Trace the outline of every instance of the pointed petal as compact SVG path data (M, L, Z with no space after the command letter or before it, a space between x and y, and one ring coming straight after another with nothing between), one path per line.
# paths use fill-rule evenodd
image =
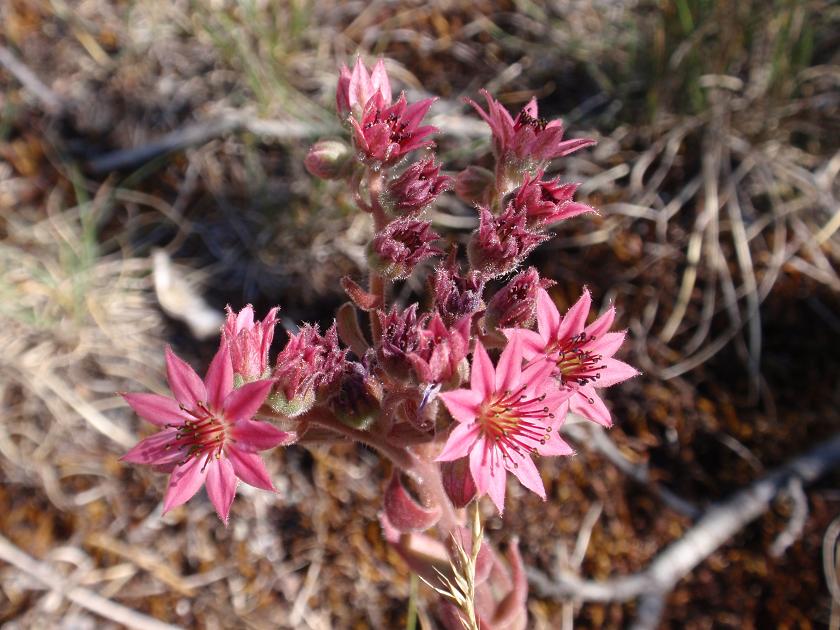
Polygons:
M173 442L177 433L177 429L171 428L159 432L142 440L124 455L120 459L126 462L147 465L163 465L183 459L184 454L182 449L165 448Z
M121 393L123 398L140 417L158 426L164 426L168 424L179 425L190 417L180 408L179 403L171 398L149 393Z
M639 375L639 372L631 366L621 361L607 357L602 363L607 367L599 372L600 376L593 384L598 387L608 387Z
M529 456L525 455L514 463L512 462L507 463L507 468L509 472L513 473L524 486L545 500L546 496L544 486L538 470Z
M537 451L540 456L569 456L574 455L574 450L569 444L564 441L556 430L552 430L545 442L537 446Z
M237 477L249 485L265 490L271 491L275 490L263 461L260 456L254 453L245 452L238 448L229 445L226 451L229 460Z
M547 393L558 389L555 383L546 383L546 381L555 370L556 366L555 362L543 356L536 356L522 371L520 382L527 384L529 392Z
M554 339L560 323L560 314L554 302L549 295L546 290L541 288L537 294L537 322L539 333L544 340Z
M223 457L218 460L211 461L207 468L206 481L206 488L208 496L222 522L227 526L230 508L235 496L237 482L232 463Z
M185 463L176 467L170 477L164 500L163 514L183 504L195 495L203 483L206 475L206 467L203 472L205 457L192 457Z
M490 471L488 482L487 493L499 512L500 516L504 513L504 505L506 489L507 470L501 465Z
M549 412L554 414L555 418L562 418L567 412L560 407L568 402L573 395L573 391L565 388L553 388L545 391L545 397L542 402L543 406L548 408Z
M292 436L267 422L256 421L244 419L236 422L231 429L231 436L236 442L236 448L246 452L255 452L273 448L284 442L288 442Z
M522 362L522 355L519 336L514 335L502 352L496 369L495 380L495 391L511 391L520 385Z
M582 296L568 311L561 321L559 325L555 339L563 340L576 335L583 331L591 305L591 295L587 289L584 289Z
M476 442L480 432L480 428L477 424L473 424L462 423L455 426L452 430L442 451L435 459L435 461L451 461L465 457Z
M203 402L207 400L207 394L204 383L191 366L175 355L168 345L165 354L166 358L167 376L170 387L177 401L189 408L194 408L198 402Z
M625 331L606 333L587 344L587 350L605 357L611 357L620 347L624 341L626 334Z
M262 380L249 383L229 393L224 401L223 406L225 416L229 421L246 420L251 419L263 404L273 384L273 380Z
M603 401L595 392L594 388L587 386L574 393L570 399L570 410L579 414L596 423L608 428L612 426L612 422L610 413Z
M471 389L480 393L483 400L494 391L495 372L490 358L481 342L477 341L474 348L471 375Z
M224 401L227 396L233 389L233 370L229 348L226 343L219 348L208 369L205 379L205 385L207 392L207 401L210 407L215 410L220 410Z
M392 91L388 75L384 65L384 61L381 57L375 65L371 74L371 78L372 88L379 91L382 95L386 103L390 104L392 97Z
M235 333L238 333L243 330L250 330L254 324L254 311L252 305L248 304L240 311L236 317Z
M438 394L454 419L460 423L469 423L474 422L480 403L485 399L480 393L470 389L460 389Z
M531 360L537 355L544 353L546 346L546 339L538 333L527 329L505 329L503 332L509 340L515 335L519 337L524 360Z

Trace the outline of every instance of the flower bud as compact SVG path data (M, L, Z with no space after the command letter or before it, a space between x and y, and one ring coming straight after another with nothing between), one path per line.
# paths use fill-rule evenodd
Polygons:
M371 375L366 367L361 363L354 361L347 364L337 383L336 391L329 400L329 406L339 420L348 426L362 430L368 430L377 417L382 397L382 387L378 380Z
M290 334L288 343L278 356L274 374L276 381L268 400L269 404L275 411L288 417L295 417L308 411L314 404L317 394L331 388L345 367L347 350L339 349L337 332L335 324L322 336L319 332L318 327L306 324L302 326L298 334Z
M547 288L553 284L550 280L540 279L539 274L534 267L530 267L515 276L489 300L485 315L485 327L490 330L508 328L527 328L533 324L536 314L537 294L539 288Z
M384 509L390 524L402 533L419 532L425 531L435 525L441 516L441 509L437 506L429 508L422 506L410 495L401 482L399 474L395 472L385 492L384 499Z
M487 279L497 277L514 270L534 248L549 238L545 235L527 229L527 217L510 203L505 211L499 217L494 217L486 207L479 208L480 222L478 230L474 232L468 245L468 254L471 265Z
M392 222L374 236L368 247L368 261L372 269L391 279L406 279L419 263L431 257L441 254L441 250L430 244L440 238L438 234L432 231L430 222L409 218L402 218Z
M346 175L351 164L352 150L345 142L338 140L322 140L315 143L310 149L304 161L306 169L314 176L323 179L338 179Z
M230 353L235 381L237 385L269 377L270 372L268 361L269 348L272 342L277 319L278 307L272 308L261 322L254 322L254 313L252 305L248 305L236 315L229 306L226 308L227 316L221 332L221 344L227 346Z
M478 166L469 166L457 175L455 181L455 191L458 196L467 203L479 205L487 205L490 201L495 183L495 177L493 172Z
M411 164L403 173L388 183L380 198L383 207L396 214L413 214L421 211L427 206L434 202L437 196L451 187L452 179L444 175L440 175L440 165L435 164L434 159L430 157Z
M449 498L457 509L465 507L472 501L476 494L476 487L469 469L469 465L468 458L464 457L453 461L448 461L440 463L443 486Z

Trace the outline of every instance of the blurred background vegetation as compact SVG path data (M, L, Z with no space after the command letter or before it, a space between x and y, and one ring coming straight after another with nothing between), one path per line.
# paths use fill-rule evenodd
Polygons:
M460 100L486 86L514 111L535 94L545 117L563 116L571 135L597 137L599 146L564 160L559 171L601 215L569 222L533 258L543 274L558 281L553 294L562 310L588 285L600 305L613 300L631 340L625 358L646 373L607 396L618 423L609 434L619 453L610 458L583 440L574 459L541 462L549 502L509 488L520 508L486 522L496 542L518 534L527 563L549 572L568 563L584 519L594 523L580 573L596 579L637 571L692 524L692 517L662 504L660 484L701 510L840 430L840 210L840 5L828 0L598 0L512 1L4 0L0 5L0 467L0 621L8 628L103 628L127 622L118 611L104 621L88 604L97 596L172 624L194 627L391 628L406 624L409 571L382 543L376 518L383 468L372 452L351 446L321 450L286 449L270 458L278 495L242 491L226 530L203 498L161 518L162 475L118 463L119 455L146 430L113 392L162 388L162 347L170 342L198 367L214 351L217 314L226 305L281 306L285 323L329 320L342 299L338 277L359 274L370 227L341 189L310 178L301 164L311 140L341 132L333 110L337 66L361 53L368 61L384 55L392 80L410 93L442 96L432 111L441 157L453 173L488 149L489 134ZM805 522L783 554L768 551L802 510L793 491L685 578L667 600L665 627L823 627L833 611L819 557L823 534L840 507L836 473L808 489ZM573 615L579 628L624 627L636 616L635 604L576 604L533 595L529 607L533 628L558 628ZM452 197L439 204L433 218L453 242L463 241L476 213ZM646 468L650 483L635 482L616 466L616 458ZM405 301L423 292L422 281L410 279L401 290Z

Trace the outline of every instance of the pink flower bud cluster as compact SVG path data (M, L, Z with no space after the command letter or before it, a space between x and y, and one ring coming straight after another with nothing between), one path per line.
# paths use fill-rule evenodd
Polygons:
M383 60L370 69L359 59L352 69L341 67L336 96L337 113L345 124L346 138L317 141L305 159L310 174L344 184L374 226L367 248L367 284L345 276L340 282L350 298L326 333L307 323L289 335L273 362L270 357L278 306L256 321L252 306L227 314L219 349L203 382L188 365L167 350L168 376L174 399L152 394L123 394L139 415L161 429L126 454L126 461L152 465L172 472L164 506L167 511L189 500L203 484L222 521L227 521L238 480L263 489L274 488L259 452L284 444L359 439L393 461L395 469L384 492L381 520L385 537L412 569L432 580L452 555L447 542L435 541L423 533L436 526L443 541L463 531L462 508L487 496L500 514L504 513L508 472L525 488L547 499L535 458L573 454L560 432L570 411L606 427L613 421L599 391L635 376L638 371L614 357L626 334L611 330L616 314L613 306L589 323L592 300L588 291L562 316L547 290L555 283L524 264L530 252L552 237L548 227L595 210L573 199L579 185L545 177L550 161L592 144L588 139L564 140L563 122L540 119L533 99L514 117L485 91L487 111L467 100L491 128L493 169L470 164L454 179L441 171L430 137L438 129L422 123L435 99L409 103L404 92L395 100ZM526 623L526 581L516 544L512 544L505 563L489 548L479 554L476 581L482 594L479 616L484 627ZM475 208L477 227L462 239L451 232L448 258L436 261L445 253L430 208L453 184L457 195ZM445 627L461 627L457 611L442 603L439 616ZM406 306L394 298L426 286L426 299ZM416 498L403 484L410 479L416 483Z

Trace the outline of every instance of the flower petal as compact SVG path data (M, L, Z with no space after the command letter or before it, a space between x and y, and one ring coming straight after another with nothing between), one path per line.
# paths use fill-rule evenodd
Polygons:
M579 414L596 423L608 428L612 426L612 422L610 413L603 401L595 392L594 388L590 386L586 386L575 392L570 399L570 410Z
M537 451L540 456L567 456L574 455L574 449L560 437L558 431L552 429L544 444L537 445Z
M123 398L140 417L158 426L165 426L169 424L180 425L190 417L183 411L177 401L171 398L151 393L120 393Z
M479 340L477 341L473 353L473 358L471 372L471 389L479 393L483 400L494 391L495 371L492 362L484 347Z
M611 357L620 348L624 341L626 334L625 330L617 332L610 332L606 333L592 341L586 344L586 349L591 352L598 354L604 357Z
M513 473L524 486L545 500L546 496L544 486L538 470L529 455L523 455L521 459L506 462L506 467L509 472Z
M610 306L607 311L585 328L585 331L588 337L593 336L597 338L599 337L608 331L612 325L615 318L615 306Z
M183 504L195 495L206 478L205 457L191 457L187 462L175 468L170 477L164 500L163 514Z
M225 399L223 405L224 415L229 421L248 420L252 418L262 405L273 385L274 381L266 379L249 383L229 393Z
M246 452L255 452L273 448L291 439L292 435L281 430L271 424L265 422L242 419L233 424L231 431L231 436L236 442L236 448Z
M539 333L543 340L554 339L561 320L559 312L554 302L545 289L540 288L537 294L537 324Z
M638 370L627 364L619 360L609 358L602 360L606 368L599 372L600 376L593 384L598 387L608 387L634 377L640 374Z
M474 423L462 423L456 425L452 430L442 451L435 459L435 461L451 461L465 457L476 442L480 433L480 427Z
M518 335L514 335L502 352L497 365L495 377L495 391L499 392L510 391L519 386L522 369L522 354L521 350L520 339Z
M254 453L245 452L235 447L229 446L226 451L228 457L237 477L249 485L262 489L270 491L275 491L269 475L260 456Z
M230 508L235 496L237 481L232 464L223 456L218 460L211 460L207 468L206 481L206 488L208 496L222 522L227 526Z
M233 370L229 348L228 344L223 344L216 353L208 369L205 379L205 385L207 392L207 401L210 407L215 410L220 410L224 401L227 396L233 389Z
M173 427L159 432L142 440L119 459L126 462L147 465L164 465L184 458L183 449L175 448L167 448L174 440L178 430Z
M543 354L547 344L545 339L539 333L525 329L504 329L503 332L509 340L514 336L519 336L523 359L530 360L539 354Z
M586 321L591 305L591 295L586 288L581 297L567 312L560 322L555 339L562 340L575 336L584 330Z
M438 394L455 420L461 423L470 423L474 421L477 414L479 405L485 399L480 393L470 389L460 389Z
M198 402L203 402L207 400L207 394L204 383L191 366L175 355L168 345L165 352L168 382L177 401L189 408L194 408Z

